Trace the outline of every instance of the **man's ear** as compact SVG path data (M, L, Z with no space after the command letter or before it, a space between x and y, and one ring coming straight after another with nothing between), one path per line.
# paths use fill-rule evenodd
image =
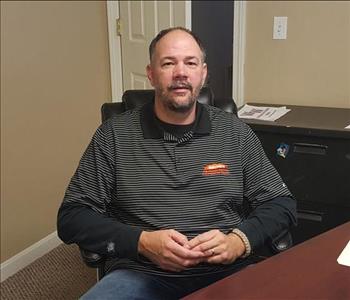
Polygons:
M146 68L146 70L147 76L149 80L151 85L154 86L153 73L152 68L150 64L148 64Z

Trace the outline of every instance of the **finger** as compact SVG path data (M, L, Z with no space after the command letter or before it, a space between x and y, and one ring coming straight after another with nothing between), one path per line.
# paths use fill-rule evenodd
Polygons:
M203 251L188 249L173 241L169 243L169 245L168 249L173 255L183 259L196 259L201 258L205 255L201 252Z
M207 263L216 264L220 264L225 262L227 254L224 250L219 247L208 250L208 253L212 254L206 260Z
M190 267L195 266L204 261L205 259L206 258L201 258L199 259L187 259L183 261L182 260L182 265L185 267Z
M208 251L212 253L212 255L206 259L207 264L208 263L215 264L228 264L234 262L237 258L238 256L230 252L225 245L220 246L222 247L218 247L210 250Z
M160 265L166 265L171 266L172 269L182 270L188 267L190 267L198 264L204 260L203 255L204 254L200 253L201 257L199 259L198 257L194 258L183 258L171 252L168 252L166 256L161 258Z
M193 248L205 242L209 241L212 237L208 232L206 232L198 235L188 242L188 245L191 247L189 248Z
M180 262L179 258L175 256L170 252L171 253L167 252L169 253L165 256L163 256L152 254L149 258L161 268L165 270L171 271L178 272L186 268Z
M223 243L222 237L222 233L219 232L218 234L214 234L209 240L205 241L193 248L192 249L192 250L205 252L207 256L208 255L210 254L206 252L210 250L219 246Z
M218 246L218 243L214 240L213 240L206 242L202 243L199 245L191 249L194 251L200 251L206 254L206 255L213 254L210 251L214 248Z
M219 255L215 255L217 256L210 257L206 259L206 262L212 264L228 264L232 263L237 259L235 258L228 259L225 255L221 254Z
M177 243L183 246L188 244L188 240L186 236L175 230L171 230L170 235L171 238Z
M216 233L215 234L215 230L212 230L201 234L197 236L191 240L190 240L188 244L189 244L190 248L192 249L203 243L207 242L215 237Z
M212 264L221 264L223 262L222 259L221 255L216 255L211 257L210 257L206 259L206 262Z

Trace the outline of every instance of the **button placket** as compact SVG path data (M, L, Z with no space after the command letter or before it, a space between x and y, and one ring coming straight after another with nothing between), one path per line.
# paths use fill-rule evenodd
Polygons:
M192 131L185 133L185 134L182 138L178 138L170 133L164 132L164 140L167 142L173 143L174 147L173 151L174 159L175 172L176 172L182 182L184 180L182 174L183 176L182 166L181 168L183 158L182 157L182 153L181 149L183 148L185 144L189 142L193 136L193 132Z
M184 178L183 158L183 145L179 144L177 144L175 148L175 153L176 171L178 179L181 183L183 183L185 179Z

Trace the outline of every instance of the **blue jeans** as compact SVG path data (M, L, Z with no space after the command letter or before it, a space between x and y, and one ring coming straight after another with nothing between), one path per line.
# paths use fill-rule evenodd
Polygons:
M244 267L246 265L242 264L237 268L226 271L205 275L201 275L190 277L172 277L147 274L131 270L123 269L112 271L104 277L84 295L80 298L83 300L102 299L100 300L115 299L129 300L138 299L150 299L154 300L161 299L178 299L187 295L216 281L228 276Z

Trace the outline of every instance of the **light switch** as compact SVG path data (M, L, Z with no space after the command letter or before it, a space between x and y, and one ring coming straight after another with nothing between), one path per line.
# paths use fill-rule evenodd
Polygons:
M274 17L273 35L273 39L287 39L287 23L288 17L284 16L280 16L278 17Z

